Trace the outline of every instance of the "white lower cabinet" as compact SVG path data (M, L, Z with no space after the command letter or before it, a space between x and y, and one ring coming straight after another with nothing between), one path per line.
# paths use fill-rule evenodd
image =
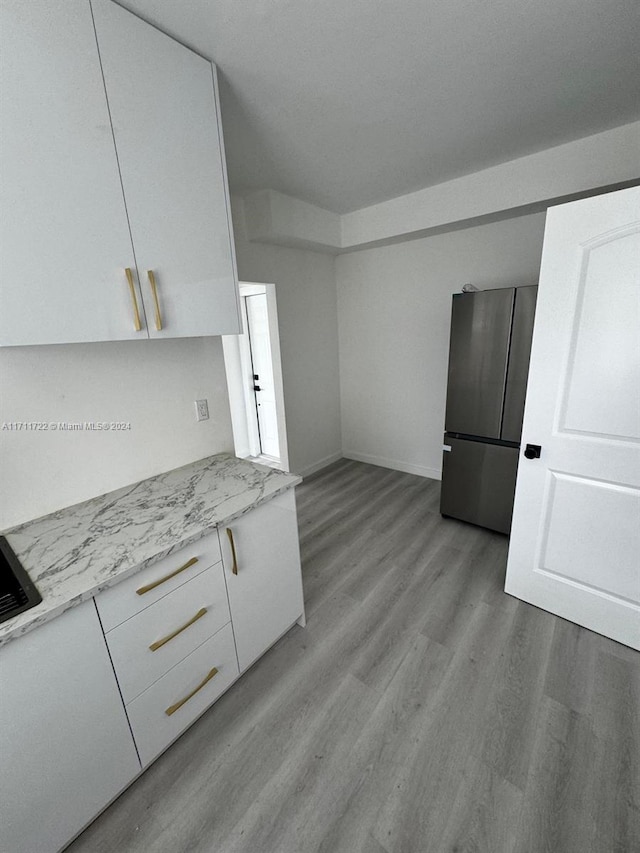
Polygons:
M227 623L230 618L222 566L219 562L138 614L107 633L106 638L124 701L129 703Z
M220 562L221 558L217 532L214 531L194 543L175 552L99 594L95 599L104 631L108 633L112 629L188 582L206 568Z
M55 853L81 830L141 771L93 600L75 608L0 649L0 850L10 853Z
M172 743L239 675L236 652L230 618L227 592L217 537L214 533L145 570L151 573L145 577L134 576L97 597L95 602L104 624L116 624L104 634L142 765L146 766ZM192 577L188 574L196 569L194 554L203 562L215 557L218 562ZM149 605L132 614L133 606L142 606L148 595L151 600ZM118 606L130 616L123 621L118 616ZM176 586L172 585L185 577L189 579Z
M127 706L127 711L143 766L147 765L173 741L229 687L239 674L231 625L227 624L180 663L174 667Z
M297 621L303 623L304 611L294 491L289 490L243 515L229 525L176 552L103 593L0 649L0 853L56 853L85 827L100 811L209 707L245 670Z
M304 621L304 610L295 497L294 490L289 490L245 514L219 530L232 621L241 673L245 670L298 620Z

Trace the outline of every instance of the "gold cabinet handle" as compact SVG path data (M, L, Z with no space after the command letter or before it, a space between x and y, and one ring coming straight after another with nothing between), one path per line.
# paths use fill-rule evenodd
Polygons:
M155 305L155 324L157 331L162 330L163 327L157 291L157 287L154 272L148 269L147 273Z
M131 268L125 268L125 272L130 292L134 315L134 327L136 331L141 331L141 323L137 300L135 291L135 287Z
M218 673L218 669L215 666L207 675L197 687L186 696L165 710L165 715L170 716L178 710L196 694Z
M232 573L237 576L238 573L238 567L237 558L234 540L233 534L231 529L227 527L226 531L230 544L232 555L233 562L232 569Z
M207 613L207 608L203 607L186 623L163 638L151 644L148 648L152 651L156 651L171 640L173 639L201 618Z
M136 590L136 595L142 595L152 590L163 583L169 580L198 562L198 557L193 557L184 564L169 574L159 579Z

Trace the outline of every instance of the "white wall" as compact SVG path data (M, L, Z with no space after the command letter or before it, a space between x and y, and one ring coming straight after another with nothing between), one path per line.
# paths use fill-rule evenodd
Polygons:
M243 196L247 235L250 240L318 251L332 251L341 248L341 221L339 215L299 199L271 190L260 190Z
M638 180L640 176L639 146L640 138L640 121L622 126L532 154L434 186L341 216L342 247L354 246L378 241L395 239L430 228L440 227L489 215L496 215L533 205L556 203L558 199Z
M0 431L0 529L58 509L221 451L234 451L220 338L191 339L9 348L0 350L0 421L39 421L43 422L116 421L131 422L131 430L119 432L75 431ZM195 421L194 399L208 398L210 419L202 422Z
M464 224L468 226L481 224L483 217L502 218L541 211L543 207L586 194L591 194L640 181L640 121L621 126L513 160L452 180L341 215L272 190L260 190L244 195L247 230L250 241L322 250L338 254L340 250L370 247L422 237Z
M535 214L408 242L341 255L336 259L339 329L342 432L344 456L434 478L440 478L446 387L451 294L460 290L463 283L470 282L482 289L537 284L541 255L545 214Z
M276 288L290 469L298 473L307 473L340 457L341 450L337 310L335 275L335 260L332 256L312 251L251 243L247 239L242 198L234 197L232 203L239 280L274 283Z

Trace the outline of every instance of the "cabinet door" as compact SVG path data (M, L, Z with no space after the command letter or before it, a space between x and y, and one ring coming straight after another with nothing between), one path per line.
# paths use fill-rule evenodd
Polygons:
M135 250L151 337L178 337L236 333L240 331L236 275L214 71L210 63L109 0L92 0L97 36ZM148 271L156 278L159 318Z
M140 766L93 601L88 601L0 649L0 754L2 758L0 777L0 849L14 853L51 853L65 845L140 772Z
M0 301L0 345L10 345L113 340L147 335L135 330L133 308L124 268L135 266L90 8L86 0L3 0L0 25L0 78L2 113L0 168L2 175L2 209L0 217L0 274L2 278Z
M233 627L241 673L245 670L304 614L298 535L294 491L290 490L232 522L228 527L220 530L221 544ZM231 530L235 547L237 574L233 573L234 561L227 530Z

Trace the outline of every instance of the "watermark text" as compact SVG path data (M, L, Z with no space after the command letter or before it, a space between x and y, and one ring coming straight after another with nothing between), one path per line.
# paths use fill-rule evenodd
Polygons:
M59 432L86 432L97 431L101 432L108 431L131 431L131 422L116 421L9 421L1 424L1 431L7 431L36 432L40 431Z

